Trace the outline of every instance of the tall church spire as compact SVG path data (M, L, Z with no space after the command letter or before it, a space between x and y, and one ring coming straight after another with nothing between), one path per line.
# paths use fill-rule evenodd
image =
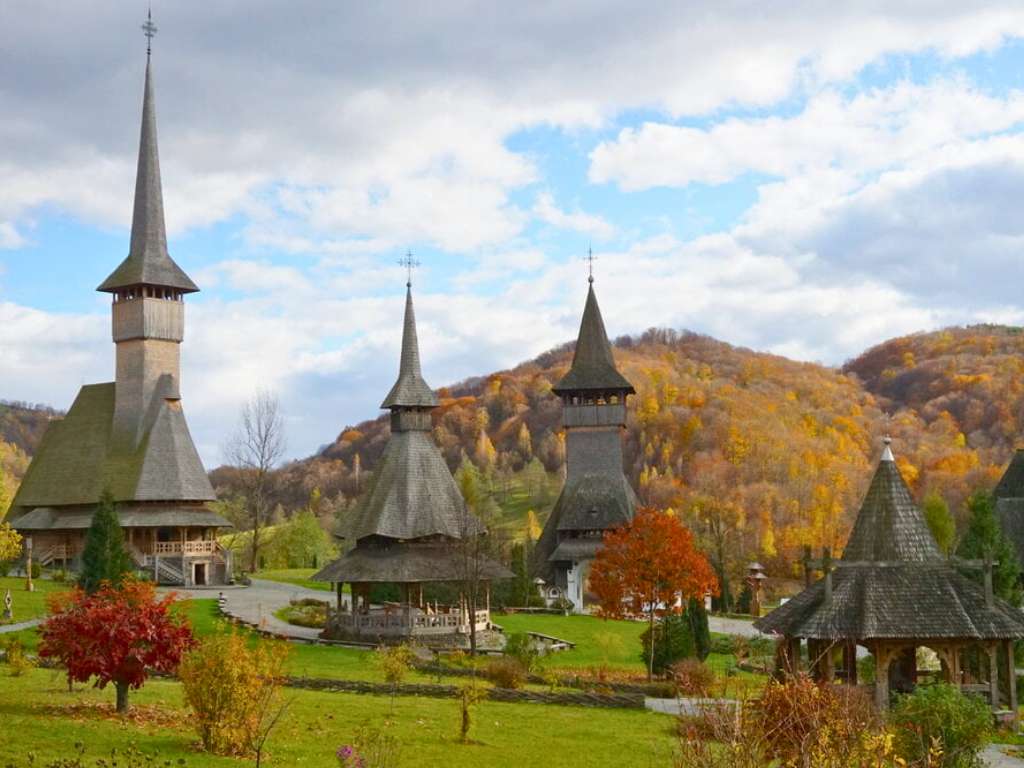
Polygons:
M421 408L432 408L438 405L437 397L422 377L415 317L411 292L411 285L407 283L407 287L399 377L382 404L380 408L391 409L406 407Z
M168 255L160 172L150 50L147 44L147 59L134 205L129 255L96 290L115 293L118 289L142 284L171 288L183 293L196 292L199 288ZM149 40L156 29L150 18L143 27Z
M629 382L617 369L593 287L593 279L591 274L586 302L572 363L569 371L553 389L556 394L565 394L575 391L623 391L632 395L635 391Z

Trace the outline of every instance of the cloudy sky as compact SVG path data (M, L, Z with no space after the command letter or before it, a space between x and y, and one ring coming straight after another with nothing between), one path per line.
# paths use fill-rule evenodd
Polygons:
M582 255L593 245L597 287L611 335L664 326L691 329L751 348L835 364L890 336L956 323L1024 321L1020 298L1024 225L1024 6L1017 0L864 0L846 3L707 0L638 4L592 0L523 3L156 0L153 67L170 253L203 289L188 300L183 392L194 436L207 463L215 464L242 402L260 386L279 393L286 413L290 456L306 456L348 424L373 416L396 371L405 275L396 261L410 247L422 263L414 278L425 374L434 387L514 364L573 337L587 286ZM0 397L68 406L80 384L112 379L108 297L92 290L127 253L144 66L143 3L6 0L0 7Z

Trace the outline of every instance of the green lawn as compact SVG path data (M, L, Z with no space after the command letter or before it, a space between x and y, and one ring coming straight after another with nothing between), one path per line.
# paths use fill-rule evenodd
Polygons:
M262 571L252 574L253 578L266 580L294 585L316 590L331 591L331 584L311 580L311 576L319 569L308 568L300 569L283 569Z
M591 616L574 615L496 614L493 621L502 627L507 634L532 631L560 638L578 644L573 650L560 652L549 657L548 663L553 666L569 668L584 668L604 665L610 668L643 672L643 665L639 655L640 647L639 638L647 626L640 622L606 620Z
M47 614L46 598L53 593L70 589L72 585L41 579L34 580L35 591L30 593L25 591L25 579L21 577L2 577L0 581L0 602L8 589L10 589L13 602L13 622L20 622L42 617ZM0 614L2 614L2 603L0 603Z
M363 724L385 728L401 742L401 766L443 765L449 768L519 768L529 765L617 768L623 765L668 765L674 742L674 719L645 711L481 702L474 714L473 743L464 746L456 741L460 711L453 700L398 696L391 716L389 697L287 691L291 705L268 744L266 766L336 767L333 752ZM69 695L62 673L37 669L20 678L7 677L7 667L0 666L4 694L0 699L0 718L5 734L0 741L0 766L34 753L39 761L69 756L76 741L86 744L90 758L108 756L111 749L133 744L147 752L158 751L164 760L184 759L186 766L239 766L253 763L230 758L215 758L195 751L196 736L183 709L181 686L173 681L153 680L131 695L131 702L162 714L123 724L96 711L97 703L112 704L114 691L79 687Z

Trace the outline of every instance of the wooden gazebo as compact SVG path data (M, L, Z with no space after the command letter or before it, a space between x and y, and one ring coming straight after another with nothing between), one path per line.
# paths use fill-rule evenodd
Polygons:
M802 641L806 641L810 671L817 679L857 684L857 647L865 647L875 658L874 698L879 708L887 708L891 691L908 692L918 684L917 649L924 646L935 652L941 663L941 678L962 688L988 696L993 709L1007 708L1015 714L1017 705L1013 648L1013 641L1024 637L1024 612L992 594L992 561L961 561L948 559L941 552L897 467L887 437L883 454L841 559L834 561L825 553L821 560L805 562L809 570L824 574L805 590L754 624L760 631L779 637L779 669L793 671L800 666ZM972 675L965 671L965 653L973 648L983 653L983 670ZM971 569L985 574L981 584L964 573Z

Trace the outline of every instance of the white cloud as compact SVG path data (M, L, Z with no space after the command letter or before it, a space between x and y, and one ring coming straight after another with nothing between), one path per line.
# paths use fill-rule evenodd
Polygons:
M648 122L637 128L624 128L615 140L603 142L592 151L589 178L596 183L614 182L628 191L660 186L683 186L695 182L722 184L748 172L785 177L834 168L860 175L912 161L925 153L981 135L1009 129L1024 120L1024 92L1011 92L1004 99L986 95L962 80L944 80L922 86L904 82L889 88L846 96L835 90L826 90L811 99L801 113L793 117L731 118L704 129Z
M548 192L538 193L533 209L533 214L541 220L557 228L583 233L603 240L612 237L615 232L614 227L602 217L580 211L570 212L563 211L556 205L553 195Z

